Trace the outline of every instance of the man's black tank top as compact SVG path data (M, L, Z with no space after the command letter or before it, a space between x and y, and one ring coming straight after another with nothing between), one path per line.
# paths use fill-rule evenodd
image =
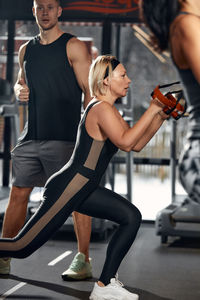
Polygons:
M81 97L82 93L75 76L73 69L70 65L66 52L66 44L73 36L64 32L58 39L51 43L46 45L42 45L38 36L32 39L27 45L24 60L24 66L26 81L30 90L30 95L28 105L28 123L21 138L24 140L63 140L73 142L75 142L78 125L80 120L81 108Z

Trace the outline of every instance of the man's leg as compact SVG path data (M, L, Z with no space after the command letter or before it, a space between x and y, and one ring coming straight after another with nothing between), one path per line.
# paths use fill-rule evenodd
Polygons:
M62 275L63 280L69 281L72 280L82 280L87 279L92 277L92 271L90 262L89 257L89 248L91 233L91 217L81 214L77 212L73 212L74 228L76 234L78 245L78 253L74 258L70 266Z
M8 206L5 213L3 224L2 233L2 237L5 238L10 238L15 237L24 224L26 219L27 207L29 196L33 188L26 188L28 187L23 188L14 186L11 189L9 201ZM10 272L10 259L6 258L1 258L0 261L0 275L8 275Z
M3 223L2 236L4 238L10 238L15 237L24 224L26 219L27 207L29 196L33 188L25 187L19 187L13 186L11 189L9 201L8 206L6 210Z
M74 223L74 227L77 239L78 245L78 252L80 252L84 254L85 256L85 261L89 262L89 248L91 233L91 217L81 214L77 212L73 212L72 216L73 216Z

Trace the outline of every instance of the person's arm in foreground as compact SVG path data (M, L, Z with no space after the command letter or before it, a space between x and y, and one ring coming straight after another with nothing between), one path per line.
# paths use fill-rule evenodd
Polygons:
M191 69L195 77L199 84L200 84L200 22L199 18L196 17L192 15L187 15L179 21L178 28L178 39L177 43L179 43L184 59L185 62L187 63L186 68Z

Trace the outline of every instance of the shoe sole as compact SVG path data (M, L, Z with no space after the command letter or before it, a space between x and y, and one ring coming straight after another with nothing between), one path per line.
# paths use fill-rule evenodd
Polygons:
M61 275L62 279L65 281L82 281L87 280L92 278L92 276L82 277L76 278L70 277L66 275Z
M116 298L111 298L110 296L108 297L103 297L103 298L100 296L93 295L88 298L91 300L116 300ZM119 300L119 298L117 299ZM135 300L137 300L136 298Z
M10 274L11 273L3 273L5 274L1 273L0 276L0 278L7 279L5 278L9 278Z
M109 298L104 297L103 299L101 296L93 295L95 294L89 296L89 298L91 300L116 300L116 298L110 298L110 295ZM135 300L139 300L139 296L137 294L134 299Z
M4 272L0 272L0 276L6 276L10 275L10 271L6 271Z

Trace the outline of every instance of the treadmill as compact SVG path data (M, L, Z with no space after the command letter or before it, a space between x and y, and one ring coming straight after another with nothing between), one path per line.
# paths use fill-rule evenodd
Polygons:
M187 197L181 202L175 202L163 209L157 214L156 219L155 226L157 235L161 236L161 243L167 243L169 236L186 237L195 238L200 238L200 205Z

